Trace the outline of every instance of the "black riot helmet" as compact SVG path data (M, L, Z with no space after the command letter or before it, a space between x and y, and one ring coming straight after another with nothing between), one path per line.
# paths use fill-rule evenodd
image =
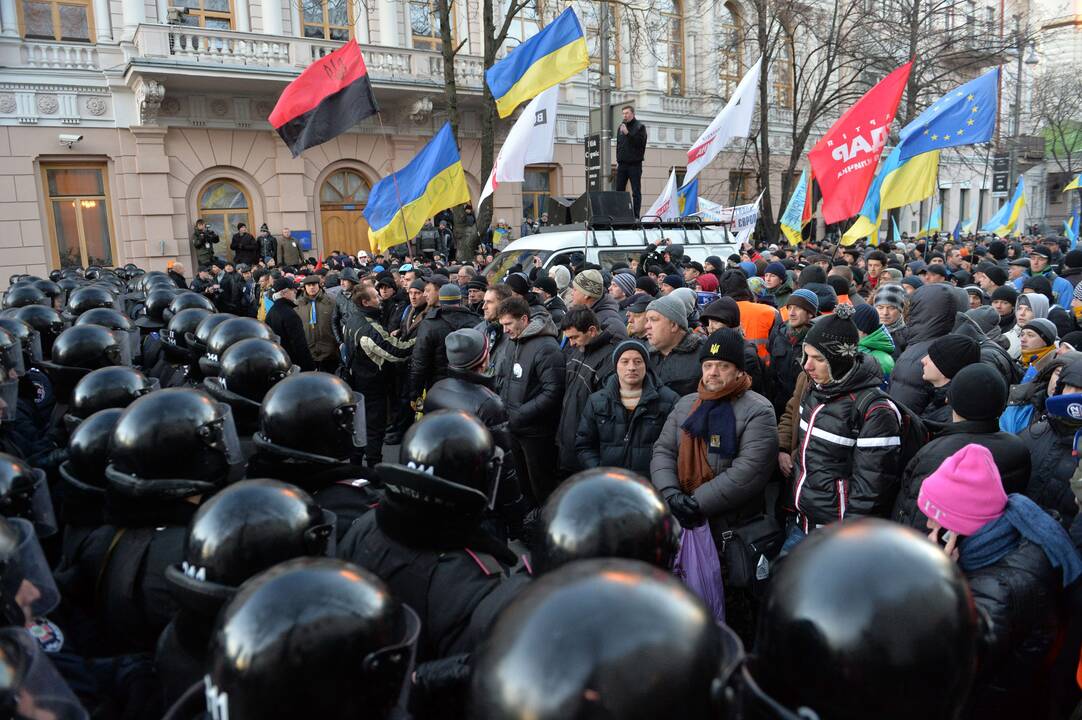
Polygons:
M218 376L205 378L203 382L204 388L212 397L228 404L232 408L239 432L243 435L250 435L258 431L261 402L272 386L299 369L291 364L288 355L282 347L275 342L259 338L248 338L235 343L227 348L222 357Z
M165 325L164 312L171 304L176 296L174 289L168 288L154 288L147 293L145 301L145 315L136 319L135 324L146 331L161 329Z
M39 334L40 346L43 357L50 357L54 341L64 329L63 321L59 313L51 308L37 305L33 305L20 308L14 312L12 316L25 322Z
M21 720L25 718L49 718L53 720L86 720L89 716L34 637L23 628L13 627L0 630L0 708L9 714L3 716Z
M223 604L231 598L243 582L276 564L298 557L327 555L333 533L333 514L324 512L308 494L296 486L274 480L259 479L242 481L221 490L199 508L189 525L183 561L166 569L166 576L178 601L185 607L213 618Z
M54 281L50 279L43 279L32 282L35 287L36 287L49 298L51 305L56 298L63 296L64 290Z
M486 426L475 415L459 410L440 410L428 414L409 428L402 440L399 464L381 463L375 469L388 494L403 502L456 509L469 516L492 505L503 458Z
M257 446L303 459L326 463L347 461L365 442L364 405L346 382L337 376L320 372L304 372L285 378L271 388L264 397L260 412L260 430L253 438Z
M94 370L79 380L72 393L71 403L65 418L70 431L82 420L94 413L107 408L125 408L140 397L160 388L157 378L148 378L136 368L125 366L113 366Z
M582 471L568 478L550 497L544 505L536 538L536 549L532 554L536 572L547 572L575 560L608 557L640 560L667 570L671 568L679 546L677 524L664 501L647 480L627 470L609 467L601 467Z
M206 352L199 360L199 366L202 373L208 376L216 376L219 372L221 356L231 345L244 339L253 338L262 338L277 342L278 338L273 332L268 325L254 318L244 317L235 317L216 326L208 338Z
M11 625L19 627L24 632L27 621L45 615L55 609L59 601L59 594L32 524L24 519L3 517L0 521L0 625ZM20 592L20 588L24 582L30 583L37 593Z
M55 269L49 272L49 279L55 282L60 280L63 276L62 271L58 269Z
M136 358L139 354L139 332L137 326L124 314L118 310L110 308L94 308L79 315L75 320L74 325L97 325L113 331L127 340L129 347L129 353L132 358Z
M56 280L57 286L63 291L63 302L66 306L66 301L72 291L83 285L76 277L66 276Z
M163 320L167 323L178 313L186 309L203 309L209 312L216 312L216 308L212 301L204 295L190 290L182 290L174 296L172 301L162 314Z
M719 712L719 689L743 659L738 639L715 620L699 599L670 573L637 561L610 558L578 561L558 569L533 582L500 615L474 663L468 715L472 720L590 720L597 718L644 720L677 716L689 720L714 720L727 717Z
M208 674L205 679L208 710L212 717L234 720L263 720L270 717L382 720L389 717L408 677L420 626L416 613L397 601L380 578L355 565L332 559L298 558L273 567L245 584L223 611L210 641Z
M77 382L92 370L104 367L131 364L130 344L120 334L96 325L76 325L65 330L58 336L52 347L51 361L42 361L39 365L49 376L58 399L62 402L69 403L71 394Z
M116 309L116 300L112 291L105 286L96 284L81 287L73 291L69 296L63 314L70 322L86 311L95 308L111 308Z
M44 471L33 467L19 458L5 453L0 453L0 515L11 518L22 518L32 523L39 537L47 537L55 533L57 528L53 507Z
M12 335L19 341L23 351L25 367L29 367L42 359L41 340L40 335L25 322L14 317L0 317L0 328Z
M204 317L192 334L185 336L187 346L195 357L202 356L206 351L209 338L215 328L221 324L236 317L229 313L215 313Z
M167 326L160 331L160 337L164 351L170 360L177 363L186 364L194 362L193 352L188 343L188 335L193 334L201 322L212 314L211 312L201 308L186 308L173 315Z
M970 689L976 667L978 646L978 617L970 591L960 570L940 549L913 530L886 521L866 519L818 530L793 550L772 579L759 621L748 685L768 708L785 708L773 717L819 717L833 720L921 718L951 720L957 717Z
M49 299L43 292L34 285L30 283L18 283L12 287L3 295L3 308L16 308L34 305L51 306Z
M62 478L68 486L76 488L84 495L88 494L97 495L103 499L106 485L105 470L109 460L109 443L114 430L123 412L123 408L110 408L94 413L81 422L72 432L68 442L68 459L61 464L59 471ZM68 503L63 508L67 509Z
M111 438L110 461L106 474L110 490L128 498L178 499L211 492L242 477L245 464L232 416L227 406L214 401L202 391L175 387L153 392L133 402L123 413Z

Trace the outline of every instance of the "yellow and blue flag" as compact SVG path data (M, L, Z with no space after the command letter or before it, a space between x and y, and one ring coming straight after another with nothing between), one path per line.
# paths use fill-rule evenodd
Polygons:
M677 200L679 213L679 217L684 217L692 215L698 212L698 197L699 181L696 177L693 181L677 189Z
M1064 226L1065 236L1069 239L1070 245L1070 249L1076 249L1080 231L1080 224L1082 224L1082 208L1076 208L1071 218L1064 222Z
M931 213L925 226L920 231L917 236L919 238L932 235L934 233L938 233L942 228L942 206L937 206Z
M1010 201L1002 206L998 212L981 228L982 232L987 232L1004 237L1009 235L1014 228L1016 223L1025 204L1024 185L1024 177L1020 176L1016 188Z
M900 135L901 161L929 151L958 146L987 142L993 137L997 110L999 69L997 68L947 93L902 129Z
M1082 174L1079 174L1069 183L1063 188L1063 192L1078 189L1082 186Z
M363 213L369 224L369 239L371 247L383 251L408 241L420 231L425 221L439 211L471 201L461 160L449 123L445 123L435 136L404 168L380 180L371 190L366 208Z
M897 243L897 242L901 241L902 236L897 224L896 220L892 217L891 219L893 232L893 242Z
M780 220L780 228L789 241L791 245L795 246L801 242L803 228L810 220L811 214L810 191L807 170L803 170L799 181L790 198L787 206Z
M573 9L569 7L538 33L515 48L502 60L485 71L486 81L494 98L500 119L509 116L519 104L536 96L545 90L588 68L589 57L582 27Z
M939 150L925 153L908 161L901 161L901 146L894 149L882 164L869 190L857 220L843 236L841 242L842 246L850 246L862 237L877 234L883 215L887 210L920 201L932 195L935 191L940 157Z

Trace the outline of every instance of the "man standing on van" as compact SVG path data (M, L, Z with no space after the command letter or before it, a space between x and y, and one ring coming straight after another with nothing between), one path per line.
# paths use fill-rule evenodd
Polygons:
M630 180L634 214L639 217L641 209L641 187L642 165L647 142L647 132L644 124L637 120L632 106L625 106L622 110L623 121L617 130L617 169L615 190L624 191Z

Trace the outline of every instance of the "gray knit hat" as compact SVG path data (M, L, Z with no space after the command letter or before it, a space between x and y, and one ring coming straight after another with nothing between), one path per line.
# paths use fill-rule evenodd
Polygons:
M472 328L464 328L453 332L447 335L445 341L446 353L449 367L457 369L469 369L479 363L488 347L488 340L486 335Z
M654 311L675 323L684 330L688 330L688 321L686 311L686 306L679 296L668 295L651 301L647 308L647 312Z
M618 286L623 291L625 295L629 297L635 294L636 290L636 278L631 272L618 272L612 276L612 282Z
M903 287L898 284L889 284L880 287L874 295L873 305L885 305L894 307L900 310L904 310L907 294Z
M581 272L576 275L572 282L573 287L584 294L594 298L600 298L605 293L603 278L599 270L589 269Z

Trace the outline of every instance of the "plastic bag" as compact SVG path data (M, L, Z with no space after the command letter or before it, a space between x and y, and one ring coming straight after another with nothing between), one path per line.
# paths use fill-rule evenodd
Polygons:
M683 530L680 540L680 546L674 565L673 571L706 605L718 622L724 623L725 619L724 591L720 561L708 524L704 523L698 527Z

